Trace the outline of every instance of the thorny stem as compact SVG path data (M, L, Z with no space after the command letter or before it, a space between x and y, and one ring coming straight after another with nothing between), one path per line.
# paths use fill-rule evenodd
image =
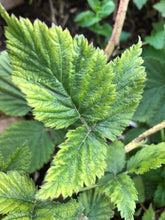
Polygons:
M137 147L139 142L140 142L149 136L164 128L165 128L165 121L162 122L151 128L146 131L140 135L132 141L127 145L126 144L125 151L127 153L136 148Z
M120 37L124 22L125 18L128 5L129 1L130 0L120 0L119 6L113 30L111 37L104 51L104 54L106 54L108 59L108 61L115 47L119 45Z

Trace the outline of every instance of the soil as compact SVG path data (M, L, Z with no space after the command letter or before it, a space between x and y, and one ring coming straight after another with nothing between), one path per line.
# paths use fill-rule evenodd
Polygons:
M120 50L124 50L133 44L137 42L139 36L141 36L142 40L151 33L152 27L152 23L161 21L160 15L157 11L153 9L152 5L160 0L148 0L147 4L139 11L132 1L130 1L124 26L123 30L128 31L131 35L125 42L120 45ZM84 34L89 42L93 42L95 46L98 46L96 35L90 31L86 28L82 28L78 26L79 25L73 21L76 15L85 10L89 9L89 7L86 0L52 0L54 5L55 16L55 20L56 24L60 25L64 28L68 28L70 31L72 36L75 36L77 34ZM29 3L29 0L25 0L25 3L9 11L10 14L14 14L18 17L20 16L28 18L33 22L37 18L46 23L50 27L52 24L52 20L50 10L50 5L48 0L33 0L32 4ZM47 164L40 170L31 175L36 182L37 185L41 185L43 178L50 164ZM4 28L5 22L0 16L0 51L5 50L5 43ZM1 127L8 125L15 120L7 118L5 123L5 116L0 112L0 119L3 119L4 125L1 123ZM115 13L109 17L105 21L113 26L114 22ZM151 201L148 201L143 204L139 204L137 210L140 208L143 210L148 207ZM117 213L113 219L115 220L120 220L121 218ZM162 212L162 208L157 210L157 215ZM25 118L29 120L32 116L28 114ZM135 218L135 220L140 220L143 218L140 216ZM101 38L102 44L104 44L104 38ZM117 0L115 0L115 2L120 2Z

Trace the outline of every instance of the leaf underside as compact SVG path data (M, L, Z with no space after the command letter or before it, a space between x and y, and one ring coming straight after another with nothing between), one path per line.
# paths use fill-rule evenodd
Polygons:
M6 51L0 53L0 110L4 112L6 115L17 116L23 116L30 111L30 108L27 104L24 94L22 94L16 85L14 85L11 79L11 73L13 70L10 64L10 60Z

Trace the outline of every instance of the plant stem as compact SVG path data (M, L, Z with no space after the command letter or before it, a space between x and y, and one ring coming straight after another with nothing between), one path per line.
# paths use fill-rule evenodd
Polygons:
M136 148L137 147L137 143L141 142L143 140L149 136L164 128L165 128L165 121L162 122L151 128L146 131L140 135L132 141L127 145L126 144L125 151L127 153Z
M111 37L104 51L104 54L106 54L108 59L109 59L115 47L119 45L120 37L124 22L125 18L128 5L129 1L130 0L120 0L119 6L113 30Z
M81 189L80 189L79 193L80 192L92 189L97 187L97 184L94 184L94 185L86 187L84 187Z

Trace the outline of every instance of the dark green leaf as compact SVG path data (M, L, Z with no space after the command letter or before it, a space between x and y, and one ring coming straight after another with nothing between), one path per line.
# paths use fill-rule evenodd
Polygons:
M164 100L165 94L165 71L164 73L165 66L165 62L163 62L155 58L151 57L146 57L145 60L144 64L146 68L147 75L147 79L143 95L143 97L136 111L134 116L134 120L142 122L145 122L152 126L161 122L165 119L164 110L165 112L165 104Z
M24 144L26 143L26 144L29 148L31 155L31 162L29 170L29 172L32 172L36 170L42 168L43 164L49 161L50 157L54 150L54 145L51 141L46 129L43 125L43 124L37 121L20 121L13 124L7 129L4 132L0 137L0 150L3 157L5 164L7 162L9 157L13 158L13 153L17 152L18 154L18 148ZM26 163L27 162L27 158L25 158Z
M84 219L93 220L108 220L113 217L114 214L111 208L112 206L109 199L107 198L96 190L88 190L88 191L81 193L79 197L78 198L79 203L81 203L84 208L83 215L84 213Z
M107 157L107 168L106 170L115 174L119 173L124 168L125 162L125 153L124 144L123 146L122 142L117 141L113 143L108 146Z

